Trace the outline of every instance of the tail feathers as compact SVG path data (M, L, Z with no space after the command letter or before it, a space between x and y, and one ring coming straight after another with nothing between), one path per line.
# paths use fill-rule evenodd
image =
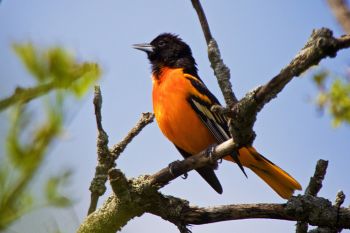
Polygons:
M223 190L221 185L212 167L206 166L196 169L196 170L205 180L217 193L222 194ZM187 158L191 156L192 155L179 147L175 145L175 146L185 159L186 158Z
M293 194L295 190L300 190L302 189L299 183L292 177L287 173L275 165L273 165L268 168L256 167L251 166L250 169L254 172L262 179L276 192L283 198L285 199L289 199Z
M284 199L289 199L293 194L295 190L301 190L302 188L300 184L291 176L286 172L276 165L260 154L252 147L244 147L239 150L240 158L243 165L251 169L255 173L263 180L276 192Z
M222 194L223 190L221 185L213 169L213 168L205 166L197 169L196 170L206 181L217 193Z

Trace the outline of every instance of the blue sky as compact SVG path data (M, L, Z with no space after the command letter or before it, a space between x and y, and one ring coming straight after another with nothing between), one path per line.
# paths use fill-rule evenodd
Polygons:
M152 111L150 65L145 55L131 48L134 43L148 42L162 32L170 32L178 34L191 46L198 65L200 76L215 95L224 102L207 58L205 41L196 15L189 1L163 1L159 0L133 1L34 0L30 1L3 0L0 6L0 71L1 77L0 98L8 96L17 85L27 86L34 84L11 49L11 43L30 41L39 46L46 47L59 45L73 52L81 60L97 61L103 68L103 77L100 83L103 95L103 124L110 137L111 145L119 141L138 120L141 112ZM207 15L213 36L217 39L225 62L231 69L232 82L235 93L240 98L248 91L266 82L279 72L296 54L303 47L313 28L328 27L339 37L342 33L325 1L253 1L232 1L203 1L203 7ZM314 69L295 79L276 98L262 110L255 125L257 136L254 145L258 151L293 175L305 188L313 172L317 160L321 158L330 161L324 186L319 195L334 200L337 191L341 189L349 196L350 188L348 165L350 161L348 149L349 141L349 126L332 129L329 116L319 114L312 102L317 92L311 80L311 75ZM65 134L52 150L38 178L69 168L75 172L69 190L77 202L71 210L47 210L24 217L18 224L12 227L13 232L22 232L29 223L38 232L46 232L52 222L56 222L64 232L73 232L85 215L88 207L90 195L88 189L96 163L96 129L92 103L92 92L79 104L73 104L68 113L71 119L65 130ZM237 203L284 202L274 192L250 171L247 180L234 165L224 161L217 172L225 192L218 196L196 173L190 173L187 180L177 179L162 190L163 194L169 194L190 200L192 204L202 206ZM154 173L180 157L174 147L163 137L155 123L149 126L131 143L116 164L129 177ZM294 232L294 222L267 220L242 220L192 227L193 232ZM151 215L145 215L129 222L122 232L178 232L173 225ZM319 66L330 69L337 74L345 73L349 60L349 51L341 51L335 59L325 59ZM6 126L6 114L1 114L0 119L0 137L4 138ZM350 205L348 199L344 205Z

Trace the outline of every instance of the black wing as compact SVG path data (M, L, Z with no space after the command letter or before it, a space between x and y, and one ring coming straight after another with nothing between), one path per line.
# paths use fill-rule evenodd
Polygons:
M216 139L218 143L222 143L230 138L229 130L227 124L227 119L223 116L210 110L213 105L220 105L219 101L216 98L207 88L203 82L193 76L187 75L188 79L196 90L201 94L205 96L210 100L209 102L204 99L197 96L193 95L188 98L189 103L196 112L202 121L210 131ZM234 161L235 161L246 177L247 176L243 167L239 159L239 154L235 151L231 156Z
M223 190L221 185L212 167L208 166L206 166L196 169L196 170L205 180L217 193L222 194ZM188 153L175 145L175 146L184 158L187 158L191 156L192 155Z

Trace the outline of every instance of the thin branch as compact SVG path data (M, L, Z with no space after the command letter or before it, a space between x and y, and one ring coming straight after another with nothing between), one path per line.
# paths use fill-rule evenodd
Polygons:
M350 34L350 10L348 5L346 1L344 0L327 0L328 3L331 9L337 20L342 27L344 31L348 34Z
M126 147L132 140L135 137L140 133L145 126L153 122L154 118L154 114L149 112L145 112L147 113L142 113L142 115L140 119L136 124L128 133L126 137L120 142L114 145L110 150L111 155L115 158L113 159L118 159L119 155L124 151Z
M323 59L327 57L335 57L338 51L350 47L350 35L343 36L339 38L333 37L332 30L324 28L313 31L305 46L286 67L282 69L278 75L277 75L266 84L249 93L235 105L231 112L227 113L235 120L232 122L235 134L233 135L236 142L243 145L252 144L255 135L252 129L256 120L257 113L271 100L277 96L290 81L311 67L318 64Z
M196 11L197 14L203 31L206 41L206 42L208 45L213 38L212 35L210 31L209 25L207 21L206 16L199 0L191 0L193 6Z
M12 95L3 99L0 100L0 112L13 105L19 103L28 103L28 102L41 96L46 94L57 87L58 86L53 83L46 83L48 84L43 84L33 87L27 88L17 87Z
M211 67L213 68L215 76L217 77L218 83L222 91L227 106L232 108L237 101L237 99L234 94L232 90L232 86L230 82L230 71L228 67L223 63L218 45L214 38L213 38L203 9L199 0L191 0L193 6L197 13L208 47L208 56L211 63Z
M337 223L339 220L339 212L342 204L344 203L346 195L345 197L345 193L344 195L343 191L340 190L339 192L338 190L336 197L334 205L337 209L338 213L337 218ZM344 229L337 227L339 228L335 228L335 231L339 233L340 232Z
M323 160L319 160L317 163L313 177L310 178L310 181L308 186L305 191L305 194L308 195L317 196L318 193L322 187L322 183L325 177L327 168L328 166L328 161Z
M328 161L323 160L319 160L317 163L313 177L310 178L310 181L308 186L305 191L305 195L310 195L316 197L318 193L322 187L322 183L324 179L328 165ZM296 225L296 233L306 233L308 230L308 223L304 221L298 221Z
M110 149L108 147L108 136L104 130L102 126L102 117L101 113L102 103L102 97L101 92L99 86L95 86L95 92L93 101L95 110L97 128L98 130L97 145L97 149L98 163L95 170L95 175L90 185L91 197L90 206L88 211L88 215L95 211L96 209L99 197L105 193L106 189L107 174L110 169L115 166L115 162L126 147L130 143L134 137L138 135L145 126L153 121L154 117L153 113L143 113L141 118L122 141L115 145Z
M338 38L333 37L332 31L326 28L322 28L313 31L305 46L287 66L281 70L282 71L269 82L263 86L259 87L255 95L256 100L259 105L264 105L276 96L285 86L285 85L291 81L293 77L297 77L308 69L312 66L317 65L323 59L327 57L335 57L338 50L344 49L349 47L350 43L350 35L348 35Z
M194 169L208 165L213 165L217 163L215 162L233 151L237 149L237 146L232 139L230 139L215 147L206 149L197 154L190 157L184 160L171 163L172 167L171 172L169 167L164 168L153 175L149 176L148 179L150 184L159 188L163 187L171 181L180 176Z
M95 86L94 98L93 102L95 111L96 121L98 131L97 144L97 149L98 163L95 170L95 176L91 182L89 190L91 191L91 198L90 205L88 211L88 215L95 211L96 209L99 197L105 193L106 189L105 182L106 184L108 171L114 164L114 160L113 160L108 148L108 136L104 130L102 126L102 117L101 113L102 103L102 98L101 91L99 86Z
M338 208L340 208L343 203L344 203L346 195L345 197L345 195L341 189L340 192L339 190L336 196L335 202L335 206Z

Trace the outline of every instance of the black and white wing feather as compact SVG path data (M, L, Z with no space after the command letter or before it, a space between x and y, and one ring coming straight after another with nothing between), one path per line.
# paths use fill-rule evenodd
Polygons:
M200 96L192 95L188 97L188 101L200 118L201 120L210 131L217 141L218 143L222 143L230 138L229 130L227 124L227 119L223 116L210 110L213 105L220 105L219 101L216 98L207 88L204 83L197 79L192 76L188 78L195 89L202 95L206 96L208 99L201 98ZM239 154L235 151L231 156L232 158L237 164L244 174L246 176L247 176L243 167L239 159Z

